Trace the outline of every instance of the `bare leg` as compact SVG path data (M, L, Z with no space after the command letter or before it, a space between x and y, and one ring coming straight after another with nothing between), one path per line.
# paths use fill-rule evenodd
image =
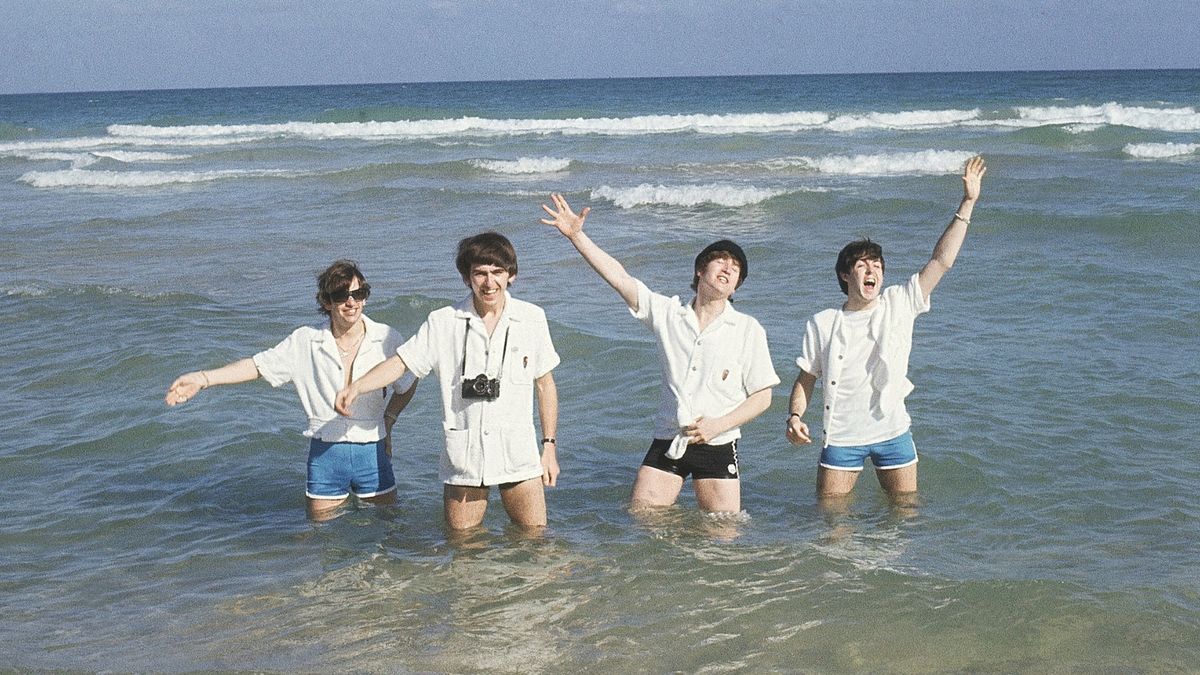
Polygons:
M385 493L379 494L369 497L362 498L362 500L377 506L383 506L395 504L397 490L393 489Z
M817 495L822 498L829 497L845 496L851 492L861 471L857 470L839 470L829 469L823 466L818 466L817 479Z
M486 511L489 488L485 487L461 486L444 484L443 497L445 520L448 527L454 530L459 530L472 528L481 524Z
M318 522L329 520L335 517L339 512L337 508L346 502L348 498L332 499L320 499L307 497L307 514L309 519Z
M707 478L694 481L694 488L698 505L702 510L709 512L735 513L740 512L740 479Z
M631 504L632 508L668 506L674 504L681 490L683 483L683 478L677 475L651 467L643 465L639 469L632 491Z
M892 469L877 469L876 474L881 487L894 501L906 502L906 505L912 505L917 491L917 467L915 463L904 467Z
M543 529L547 523L545 496L541 476L501 488L500 493L503 505L511 521L516 525L527 530Z

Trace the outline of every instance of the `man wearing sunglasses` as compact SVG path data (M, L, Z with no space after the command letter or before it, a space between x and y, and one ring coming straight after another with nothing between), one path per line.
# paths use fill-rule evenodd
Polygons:
M308 514L314 521L332 518L351 493L372 504L389 504L395 501L396 484L391 462L391 427L415 391L415 378L410 374L365 393L353 406L348 416L339 416L333 407L337 391L387 358L404 342L399 331L371 320L363 312L371 288L354 261L338 260L318 276L317 302L329 321L298 328L275 347L216 369L189 372L176 379L167 392L166 402L169 407L188 401L201 390L212 385L241 383L262 377L275 387L292 382L309 420L304 435L310 438L306 490Z

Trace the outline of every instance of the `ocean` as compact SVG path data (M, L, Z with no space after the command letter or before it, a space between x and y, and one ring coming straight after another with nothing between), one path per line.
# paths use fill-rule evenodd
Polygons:
M93 671L634 672L1195 672L1200 666L1200 340L1200 181L1200 70L795 76L323 86L0 96L0 312L7 338L0 374L0 491L12 507L0 527L0 669ZM437 468L442 436L438 396L427 382L397 423L395 508L352 507L318 525L304 518L304 420L293 390L256 383L210 389L177 409L162 404L167 385L181 372L221 365L274 345L296 326L318 322L314 275L337 257L357 259L374 289L366 313L411 335L431 310L466 296L452 261L458 239L491 228L510 236L520 256L514 295L545 308L558 352L560 486L548 491L549 527L542 538L514 532L495 497L481 530L453 537L443 529ZM718 237L739 241L752 266L735 304L765 326L780 384L769 411L742 429L742 518L720 520L698 513L689 483L676 507L644 519L627 511L628 489L649 441L660 377L652 337L560 235L538 221L551 191L590 211L588 233L654 290L688 299L693 255ZM788 445L782 432L806 318L843 300L832 269L841 245L863 235L884 245L888 283L900 283L923 265L961 197L960 165L978 152L990 166L964 249L916 326L908 407L921 460L919 502L909 509L891 505L868 470L844 509L823 509L814 496L817 447Z

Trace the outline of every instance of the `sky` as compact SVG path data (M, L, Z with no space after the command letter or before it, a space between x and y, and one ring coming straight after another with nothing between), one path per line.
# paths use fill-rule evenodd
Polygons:
M45 92L311 84L716 75L878 72L1170 68L1200 68L1200 0L461 0L0 0L0 94Z

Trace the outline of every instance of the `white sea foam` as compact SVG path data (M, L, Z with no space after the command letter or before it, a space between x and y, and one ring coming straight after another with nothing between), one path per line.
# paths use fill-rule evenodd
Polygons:
M523 157L516 160L484 160L480 159L470 160L470 164L485 170L505 174L529 174L550 173L564 171L569 167L571 160L551 157L531 158Z
M1127 144L1123 149L1124 153L1133 157L1144 159L1160 159L1184 156L1193 154L1200 150L1200 144L1170 143L1141 143L1137 144Z
M1127 106L1113 102L1097 106L1043 107L1020 107L1016 109L1019 118L1012 120L990 121L994 124L1028 127L1052 125L1118 125L1151 130L1181 132L1200 131L1200 115L1194 107L1171 108L1154 108L1135 106Z
M738 207L756 204L786 193L788 191L727 184L717 184L673 186L642 184L631 188L621 188L602 186L591 191L591 199L604 199L612 202L618 207L627 209L642 205L658 205L691 207L706 204L729 207Z
M150 162L175 161L189 158L190 155L174 153L158 152L142 152L115 150L107 150L103 151L93 151L91 154L97 157L102 157L125 163Z
M770 168L777 169L797 167L808 168L824 174L839 175L863 175L867 176L949 174L961 172L964 163L975 154L963 151L926 150L925 151L863 155L783 158L763 163Z
M231 178L262 177L288 174L289 172L279 170L257 171L233 170L192 172L138 171L97 171L81 169L70 169L57 171L31 171L21 176L19 180L34 187L43 188L97 187L104 188L132 188L151 187L178 184L200 183Z
M906 111L895 113L883 113L875 112L837 116L826 125L832 131L854 131L864 129L928 129L955 126L979 118L980 112L977 108L973 110L926 110Z

